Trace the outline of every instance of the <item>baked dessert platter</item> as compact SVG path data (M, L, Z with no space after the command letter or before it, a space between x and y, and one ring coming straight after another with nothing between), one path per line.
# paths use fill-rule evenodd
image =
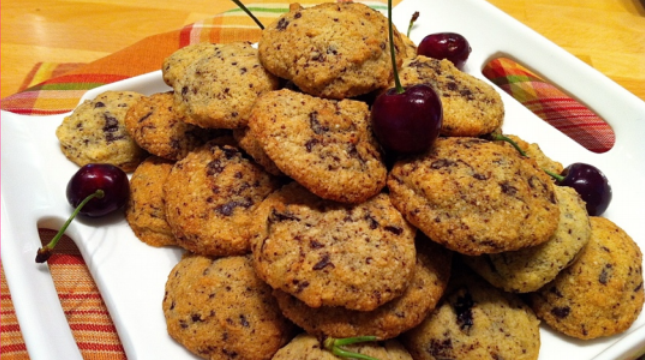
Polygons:
M493 86L460 70L471 48L459 34L430 34L419 47L391 25L384 15L360 3L328 3L306 8L296 5L264 29L257 47L249 43L192 44L171 54L162 64L163 81L173 90L150 95L114 90L82 103L57 129L63 154L84 169L101 165L132 173L129 183L103 181L101 193L85 192L117 209L124 204L126 219L138 239L154 247L180 247L186 253L168 275L164 298L158 305L165 315L169 335L196 356L206 359L280 360L337 358L438 360L443 359L537 359L540 347L540 322L566 338L589 340L625 332L640 314L644 300L641 250L628 234L602 215L612 195L607 181L598 169L582 163L564 167L543 153L538 146L503 132L504 104ZM68 195L84 186L69 184ZM111 187L130 189L124 195ZM86 196L75 196L77 206Z

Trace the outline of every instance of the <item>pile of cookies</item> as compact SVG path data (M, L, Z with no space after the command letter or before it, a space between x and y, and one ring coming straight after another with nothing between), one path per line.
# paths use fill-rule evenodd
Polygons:
M207 359L335 358L322 347L321 339L372 335L382 341L347 347L353 351L381 359L537 359L540 320L569 337L588 339L624 332L638 316L643 304L642 254L634 241L610 220L588 216L584 203L573 189L558 186L542 169L560 173L563 166L544 155L537 146L511 136L529 156L523 156L507 142L485 140L485 134L500 133L505 112L500 96L489 84L459 70L448 61L417 56L414 44L397 30L393 39L402 85L425 83L433 85L443 101L444 120L440 138L428 152L389 160L371 131L369 100L394 85L386 17L359 3L329 3L307 8L295 5L264 30L257 49L248 43L190 45L169 56L162 65L163 80L174 90L149 96L128 92L108 92L79 106L57 130L63 152L75 163L108 162L133 172L126 218L139 240L154 246L179 246L187 253L169 274L163 306L169 334L192 353Z

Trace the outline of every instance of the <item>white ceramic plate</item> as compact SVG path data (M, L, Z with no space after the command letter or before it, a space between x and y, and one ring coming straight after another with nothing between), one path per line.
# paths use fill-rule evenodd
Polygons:
M501 93L507 110L504 132L521 135L527 141L539 143L546 154L566 165L575 162L593 163L607 174L613 189L613 201L605 215L624 229L645 249L645 225L645 103L574 57L482 0L405 0L393 10L394 23L404 30L412 13L420 10L421 16L410 37L417 43L428 33L443 31L459 32L468 38L474 50L464 70L482 79L481 69L487 61L499 55L510 56L556 83L595 111L610 123L616 133L616 143L613 149L601 155L588 151L532 114L508 95ZM16 311L31 359L82 359L62 312L48 268L34 263L34 257L39 245L38 226L59 228L71 212L64 195L66 184L77 168L60 153L55 131L64 116L26 117L2 112L1 234L2 238L2 259ZM197 359L168 337L161 307L166 277L181 255L179 250L153 248L137 240L121 215L89 222L77 218L66 233L76 241L109 309L129 360ZM641 315L632 327L622 335L587 342L577 341L557 334L542 326L540 359L632 359L645 350L645 316ZM133 90L148 94L167 90L159 71L88 91L84 98L91 98L108 89Z

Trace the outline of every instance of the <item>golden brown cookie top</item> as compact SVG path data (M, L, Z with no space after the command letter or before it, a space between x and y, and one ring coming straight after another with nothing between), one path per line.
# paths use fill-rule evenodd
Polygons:
M457 359L464 360L491 360L500 359L537 360L539 354L540 342L539 321L533 312L517 295L504 292L492 286L466 269L463 264L455 264L448 288L440 304L420 325L403 335L402 341L415 360Z
M199 58L187 66L182 76L173 83L174 95L174 110L179 116L183 116L185 122L205 128L218 128L233 129L245 126L251 109L258 96L264 93L278 88L278 79L264 69L260 63L257 50L248 42L236 42L224 44L214 44L208 55Z
M387 195L381 194L361 204L347 205L322 199L312 194L294 182L269 195L255 214L262 228L256 230L257 236L251 241L257 274L275 289L280 289L296 297L311 307L330 306L340 306L351 310L370 311L399 296L404 292L414 273L416 258L414 242L415 231L392 205Z
M128 132L140 147L152 154L173 161L180 160L190 151L202 145L209 140L219 135L221 131L210 129L204 129L184 122L173 110L173 95L170 91L166 93L157 93L150 96L143 97L131 106L125 117L125 124Z
M386 87L392 78L393 70L390 57L387 18L378 12L361 3L326 3L306 8L294 7L271 24L266 27L259 42L259 51L261 60L266 69L277 76L291 81L306 93L327 98L341 99L368 93L374 90ZM397 31L394 39L397 52L397 68L401 65L402 54L407 50Z
M163 187L172 168L173 162L154 156L150 156L135 169L130 180L130 197L125 210L126 219L138 239L152 246L160 246L175 245L176 241L166 220Z
M635 241L612 221L601 217L591 217L592 234L591 238L576 262L558 275L556 279L531 296L532 306L538 316L554 329L567 335L581 339L590 339L622 333L629 328L641 312L644 301L642 263L642 253Z
M496 254L487 254L475 257L462 257L467 264L493 285L506 291L522 293L536 291L552 280L565 268L574 262L580 252L588 242L591 235L591 226L584 202L573 188L562 186L554 187L560 210L560 215L557 228L551 239L539 245L513 251Z
M505 114L503 102L497 91L490 85L482 80L475 77L456 68L453 63L448 60L437 60L420 55L405 61L399 73L402 85L406 86L423 83L431 84L441 98L443 111L443 121L441 135L448 136L475 137L492 132L501 127Z
M455 251L468 255L476 255L516 250L546 242L555 232L559 217L559 210L551 179L532 159L521 156L510 144L493 142L475 138L439 138L432 149L425 153L404 159L396 163L389 175L388 184L393 204L405 215L407 219L433 240Z
M192 254L184 256L168 275L163 302L163 309L170 336L195 354L205 359L218 360L244 359L249 360L269 360L278 349L290 340L294 327L282 316L271 294L271 289L255 275L250 257L246 256L234 256L216 259Z
M205 255L220 256L243 254L249 251L249 240L252 234L250 227L255 218L253 212L266 196L276 189L278 185L275 179L258 165L243 157L242 153L238 148L227 145L219 146L212 141L188 154L174 165L164 187L167 220L179 245L193 252Z
M385 166L382 162L378 144L371 131L368 106L362 102L351 100L332 100L319 98L289 90L284 89L267 93L259 99L253 109L249 122L250 127L264 151L280 170L320 197L347 203L360 203L379 193L384 186L387 174Z
M144 96L134 91L107 91L100 94L95 98L85 101L74 109L73 113L64 118L62 124L57 128L56 135L60 142L61 149L67 158L80 166L92 163L108 163L119 167L126 172L132 172L148 155L144 150L140 148L129 134L125 125L125 117L128 109Z
M353 311L338 307L325 306L318 308L312 308L294 297L276 289L274 294L282 311L285 316L304 329L307 333L319 336L329 336L335 338L342 338L369 335L375 336L380 340L393 338L417 325L435 308L446 288L450 274L452 253L439 245L434 243L421 234L417 232L417 262L413 277L404 294L372 311Z
M216 44L205 42L201 42L203 43L191 44L175 51L163 61L161 69L162 71L162 77L165 83L170 86L173 87L176 81L183 77L187 67L196 61L209 55L213 52L216 47Z

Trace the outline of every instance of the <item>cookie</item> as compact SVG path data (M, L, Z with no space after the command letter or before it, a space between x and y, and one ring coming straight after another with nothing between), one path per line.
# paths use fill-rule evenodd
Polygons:
M490 133L501 127L505 115L504 107L501 97L493 87L486 82L456 68L453 63L448 60L437 60L420 55L414 58L405 61L399 73L401 82L403 86L426 83L434 87L441 99L443 111L443 119L441 134L446 136L475 137Z
M161 69L162 71L162 78L167 85L173 87L176 82L183 77L187 67L199 59L204 58L214 53L217 47L216 44L205 42L201 42L203 43L191 44L175 51L163 61Z
M148 154L140 148L126 130L124 119L129 108L144 96L133 91L105 91L94 99L85 101L73 110L71 115L65 117L61 125L57 128L56 135L60 142L61 149L65 156L79 166L83 166L90 163L105 163L115 165L127 172L133 171L137 166Z
M254 220L253 211L266 196L276 189L278 185L274 178L255 163L243 157L241 152L238 148L226 145L222 146L210 142L190 153L183 159L175 163L164 186L164 193L166 204L166 217L179 246L195 253L212 256L225 256L245 253L249 251L251 234L250 223Z
M276 353L272 360L316 359L317 360L337 360L342 358L334 355L331 351L324 349L324 345L315 337L307 334L300 334ZM366 355L379 360L412 360L412 358L406 349L397 340L390 340L382 343L368 342L355 344L344 346L342 348L355 353Z
M425 233L429 238L459 253L472 256L518 250L522 248L541 244L549 240L557 228L559 211L553 183L548 175L542 171L532 159L521 156L510 144L493 142L475 138L452 138L438 138L432 149L424 153L403 159L396 163L389 175L388 186L393 204L405 215L406 219Z
M248 41L224 44L215 44L210 54L205 57L201 57L187 66L181 78L174 82L174 110L178 115L183 116L185 122L205 128L218 128L233 129L245 126L251 109L258 96L268 91L277 89L279 85L278 79L263 68L260 63L256 49Z
M233 130L233 136L240 148L241 148L269 173L276 176L284 176L284 175L271 159L264 151L260 143L258 142L257 137L249 127L247 127Z
M163 187L174 163L156 156L150 156L135 169L130 180L130 196L125 211L126 219L137 238L150 245L157 246L175 245L176 241L166 220Z
M353 311L338 307L328 307L312 308L290 295L276 289L274 294L284 315L308 333L321 337L345 338L368 335L375 336L380 340L393 338L417 325L435 308L447 285L450 272L452 253L448 251L421 235L422 239L417 239L417 261L413 278L403 295L387 303L372 311Z
M279 289L298 298L310 307L337 306L360 311L370 311L403 294L414 274L416 255L414 243L415 231L392 205L385 194L378 195L363 204L347 205L318 198L293 181L268 197L260 206L256 214L260 228L256 229L257 236L252 239L252 250L258 275L275 289Z
M195 355L205 359L218 360L244 359L249 360L269 360L291 337L294 328L281 314L271 294L271 289L255 275L249 256L234 256L216 259L192 254L184 256L168 275L163 302L163 310L169 335Z
M402 50L401 54L404 60L413 58L417 56L418 48L417 46L409 37L402 33L400 33L401 38L405 47L405 51L403 52Z
M591 227L585 204L578 193L573 188L556 186L555 191L560 210L560 217L557 229L552 238L543 244L514 251L495 254L487 254L476 257L463 257L463 261L484 278L497 287L510 292L524 293L536 291L556 277L558 273L571 264L587 243L591 235Z
M415 360L439 360L448 359L471 360L496 360L503 359L526 360L537 360L540 344L539 321L531 309L520 300L516 295L498 290L472 273L454 273L447 294L437 309L433 312L418 326L402 336L402 341Z
M294 7L265 28L258 45L260 58L265 68L277 76L291 81L305 93L325 98L342 99L368 93L377 89L385 88L393 78L393 70L390 54L387 17L361 3L326 3L306 8ZM397 30L394 39L397 56L397 67L401 67L402 55L407 50Z
M532 306L538 316L552 328L571 337L582 339L592 339L621 333L627 330L640 314L644 302L642 264L642 254L637 244L620 228L609 219L598 217L591 217L592 236L576 262L557 276L555 280L530 296Z
M318 98L305 94L284 89L267 93L258 100L252 111L249 122L249 126L266 154L282 172L295 180L313 193L323 198L346 203L361 203L380 192L385 185L387 171L382 159L378 144L372 133L368 106L362 102L351 100L331 100Z
M151 154L174 161L182 159L190 151L202 145L212 138L220 135L221 131L203 129L185 122L177 116L173 109L173 94L169 92L154 94L148 97L144 97L131 106L125 117L125 125L128 132L139 146Z

